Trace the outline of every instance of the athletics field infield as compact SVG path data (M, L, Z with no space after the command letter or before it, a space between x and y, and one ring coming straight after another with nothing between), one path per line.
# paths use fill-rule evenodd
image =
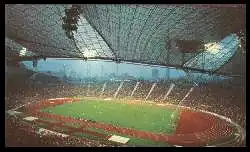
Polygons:
M49 134L58 135L63 138L67 138L70 136L74 136L85 140L89 140L112 144L118 146L189 146L200 146L217 145L222 143L226 143L230 144L240 139L237 128L231 123L224 120L214 115L203 112L176 106L146 101L127 99L118 99L90 97L85 97L81 98L63 98L49 99L35 103L30 103L19 109L15 109L20 113L16 114L22 123L36 126L36 132L44 136Z

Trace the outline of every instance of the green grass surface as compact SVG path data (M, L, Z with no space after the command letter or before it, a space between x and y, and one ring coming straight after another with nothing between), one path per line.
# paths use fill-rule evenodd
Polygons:
M119 103L119 101L102 101L94 99L86 99L83 101L71 103L66 103L62 105L59 105L55 107L50 107L45 109L41 109L41 111L55 114L59 115L70 116L74 118L83 118L94 121L106 123L110 123L117 126L129 128L133 128L139 130L155 132L161 132L170 134L175 132L175 126L179 113L175 114L172 120L171 115L174 111L173 109L147 104L135 104Z

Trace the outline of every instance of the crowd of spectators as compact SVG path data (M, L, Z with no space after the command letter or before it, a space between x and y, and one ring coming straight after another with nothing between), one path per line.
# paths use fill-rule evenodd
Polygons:
M246 120L245 107L244 88L238 87L228 87L228 85L215 84L214 83L196 86L189 84L181 85L180 83L161 81L163 82L157 82L155 87L148 99L158 102L163 102L175 104L181 104L181 105L213 112L223 115L231 119L245 128ZM28 85L23 86L9 85L5 86L8 88L5 97L6 109L10 109L29 102L37 102L49 98L54 98L78 96L92 96L113 97L121 82L117 81L108 81L110 82L76 84L59 83L53 86L46 85L37 87ZM64 141L60 140L55 137L45 137L41 138L36 137L40 140L32 140L32 142L38 142L33 145L44 143L46 146L53 145L81 145L77 138L73 139L73 137L68 139L70 141ZM18 129L14 128L13 120L8 123L7 129L9 129L8 134L8 142L12 142L13 137L18 140L21 136L23 141L25 140L29 142L29 138L33 139L38 135L32 134L24 135L26 131L22 130L17 134ZM152 86L156 82L141 81L137 89L134 93L133 98L143 100L148 94ZM117 96L117 98L121 98L130 97L131 93L135 86L136 81L129 81L124 83ZM175 87L164 102L163 98L168 90L171 83L175 83ZM193 90L189 96L181 103L180 102L186 94L193 86ZM91 142L84 146L93 146ZM50 138L53 142L47 142ZM104 83L107 85L104 87ZM69 142L70 144L64 143ZM104 146L100 144L99 146Z
M5 134L6 146L23 147L39 147L43 146L50 147L70 147L74 146L79 147L112 147L116 145L107 142L107 143L100 142L95 140L96 141L94 141L73 136L63 137L52 135L43 136L37 133L35 132L37 132L36 128L29 125L28 124L20 123L20 121L13 118L10 118L6 120L6 128L9 130L5 132Z

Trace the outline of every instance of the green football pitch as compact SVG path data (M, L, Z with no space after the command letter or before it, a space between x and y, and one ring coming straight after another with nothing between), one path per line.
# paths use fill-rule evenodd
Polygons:
M179 111L175 112L175 109L161 106L157 106L153 104L129 104L125 102L121 102L118 100L105 101L102 99L83 99L82 101L70 103L67 103L53 107L49 107L41 110L43 112L60 115L73 117L74 118L81 118L104 123L108 123L116 126L128 128L132 128L137 130L148 131L156 133L162 133L171 134L175 133L176 124L178 120L179 116ZM174 113L173 117L170 116Z

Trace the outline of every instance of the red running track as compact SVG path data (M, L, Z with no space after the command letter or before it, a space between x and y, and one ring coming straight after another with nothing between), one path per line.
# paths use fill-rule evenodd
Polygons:
M76 102L81 100L77 99L65 98L67 99L61 99L46 101L42 101L37 104L31 104L26 107L27 112L29 112L39 117L51 118L61 122L78 123L82 126L102 129L108 131L116 132L121 134L125 134L131 136L139 138L149 139L155 141L167 142L172 145L191 146L201 146L206 144L212 140L226 136L231 135L233 131L229 124L225 121L220 120L215 116L200 112L183 109L182 110L179 121L177 125L176 132L174 135L170 135L159 133L155 133L137 130L128 128L118 127L111 124L98 123L98 122L93 123L86 120L75 119L71 117L68 117L52 114L40 112L40 109L45 107L54 106L68 102Z

